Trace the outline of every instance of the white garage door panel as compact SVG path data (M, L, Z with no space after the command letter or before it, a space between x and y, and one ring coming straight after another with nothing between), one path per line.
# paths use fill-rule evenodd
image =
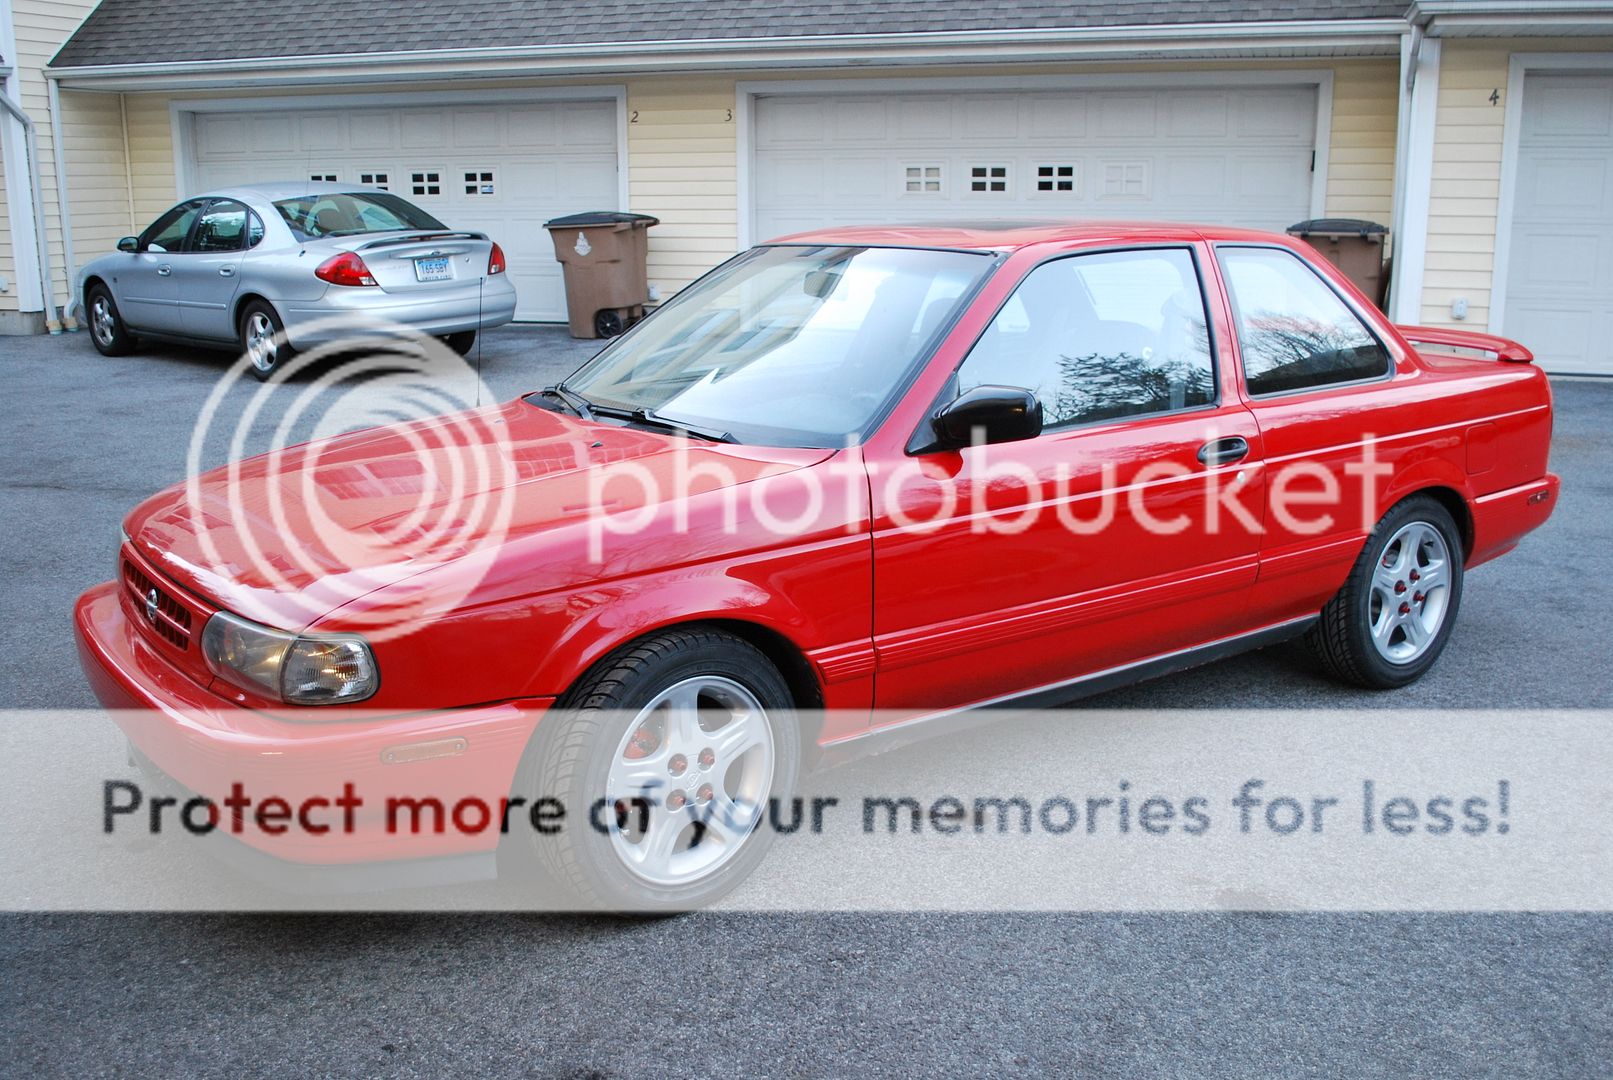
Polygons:
M755 180L754 230L758 239L837 224L980 219L984 217L1148 218L1218 222L1280 229L1310 216L1317 100L1314 86L1276 88L762 96L756 100L753 172ZM917 190L909 190L909 169L916 169Z
M1613 75L1529 75L1525 80L1502 331L1529 346L1546 370L1567 373L1613 374Z
M570 101L509 105L200 114L195 119L194 173L202 189L249 182L334 175L344 183L366 183L365 176L386 175L385 188L415 203L451 226L487 232L503 247L518 297L517 318L528 321L564 321L565 311L561 273L542 221L583 210L614 208L618 199L615 101ZM492 192L483 192L482 173L492 173Z

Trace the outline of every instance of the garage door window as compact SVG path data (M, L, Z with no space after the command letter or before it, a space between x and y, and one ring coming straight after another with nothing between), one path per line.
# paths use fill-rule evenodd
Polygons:
M1304 261L1288 251L1272 248L1222 248L1219 253L1234 307L1246 384L1251 394L1281 393L1381 377L1389 371L1390 355L1362 321Z
M1036 191L1040 193L1074 193L1076 189L1076 166L1072 164L1044 164L1037 167Z
M1007 165L976 165L971 167L970 191L976 193L1006 193L1009 189L1009 169Z
M1002 309L958 370L959 392L983 385L1022 387L1035 393L1042 404L1047 428L1064 427L1207 405L1215 399L1213 365L1203 297L1192 254L1184 249L1155 249L1079 256L1057 260L1033 270Z
M436 171L420 171L411 173L411 194L418 196L437 195L441 194L441 173Z
M905 167L905 191L909 194L941 193L942 189L942 167L938 165L910 165Z

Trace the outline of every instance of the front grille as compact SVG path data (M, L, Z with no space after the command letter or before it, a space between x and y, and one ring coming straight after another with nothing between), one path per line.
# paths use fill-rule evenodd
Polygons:
M187 650L192 636L193 614L168 591L154 581L132 562L125 560L122 565L123 581L131 596L134 608L142 617L140 621L146 623L159 637L180 650Z

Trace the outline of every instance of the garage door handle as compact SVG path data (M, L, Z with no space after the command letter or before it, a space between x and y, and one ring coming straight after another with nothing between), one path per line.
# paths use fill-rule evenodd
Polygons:
M1236 436L1214 440L1205 444L1199 451L1197 457L1202 464L1213 466L1233 463L1240 461L1248 455L1250 447L1247 441L1242 437Z
M225 277L232 277L235 273L235 268L231 266L220 267L218 271L219 275Z
M167 265L159 265L156 271L159 276L169 276L171 273L171 266Z

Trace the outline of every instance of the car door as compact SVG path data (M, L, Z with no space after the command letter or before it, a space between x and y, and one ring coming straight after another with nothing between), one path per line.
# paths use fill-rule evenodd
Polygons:
M230 199L213 199L203 210L198 218L185 253L173 261L173 277L177 286L177 302L184 331L188 336L218 340L233 340L236 336L233 314L233 302L239 287L239 268L247 247L254 216L244 204ZM262 227L260 222L255 231L261 240Z
M206 201L198 199L176 205L154 222L140 235L136 252L130 254L114 280L117 302L126 322L133 328L167 334L182 334L183 328L174 273L176 262L183 253L192 228Z
M1263 436L1269 475L1259 586L1251 598L1252 609L1272 620L1316 613L1343 583L1378 515L1384 475L1418 448L1418 441L1405 439L1425 422L1421 413L1399 407L1406 399L1394 376L1399 369L1412 376L1408 360L1396 357L1372 323L1318 267L1288 248L1274 245L1222 244L1215 249L1239 344L1243 392Z
M1044 432L1035 439L869 461L874 521L876 692L878 706L902 715L973 703L1071 682L1083 676L1212 641L1243 629L1242 598L1255 579L1262 472L1258 429L1216 356L1200 269L1208 251L1184 244L1062 256L1032 268L966 354L941 398L984 385L1024 387L1038 395L1044 411Z

